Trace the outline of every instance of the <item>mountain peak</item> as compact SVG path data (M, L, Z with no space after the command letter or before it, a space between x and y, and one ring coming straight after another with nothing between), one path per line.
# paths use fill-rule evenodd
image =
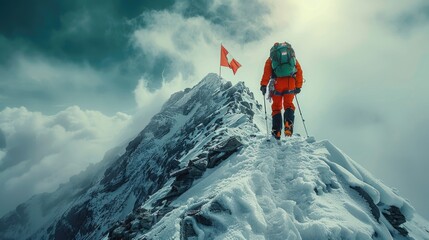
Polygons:
M122 239L329 239L400 239L404 237L419 239L429 239L427 222L419 217L409 203L379 181L328 141L309 141L297 135L282 141L281 146L266 141L265 122L261 105L255 100L252 92L241 82L234 85L215 74L209 74L195 86L173 94L149 123L128 145L125 152L119 156L112 151L105 159L53 193L36 196L0 220L0 238L5 239Z
M259 131L252 120L261 107L254 99L252 92L241 83L233 85L214 74L209 74L195 86L173 94L165 104L160 112L154 116L146 127L128 145L124 154L106 160L82 175L83 177L67 184L54 193L39 195L26 202L0 220L0 238L4 239L27 238L41 239L46 238L67 239L78 235L82 238L100 238L115 222L126 217L128 213L142 204L172 179L171 173L187 165L190 160L194 160L215 150L229 141L227 148L235 144L232 139L245 138L247 133ZM222 155L226 152L219 152L215 155ZM221 156L217 158L212 156L212 159L223 159ZM90 171L93 177L88 177ZM101 171L94 173L94 169ZM219 164L212 161L213 165ZM46 207L48 203L53 205Z

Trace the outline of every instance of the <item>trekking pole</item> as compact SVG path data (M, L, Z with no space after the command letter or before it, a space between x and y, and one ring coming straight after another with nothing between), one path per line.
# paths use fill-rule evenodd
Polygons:
M295 94L295 97L299 111L303 124L306 134L307 138L309 138L309 137L305 123L305 121L303 117L301 109L299 103L297 96L297 94Z
M266 127L267 133L267 141L269 141L269 135L267 116L266 104L265 93L263 96L264 100L264 104L265 116Z

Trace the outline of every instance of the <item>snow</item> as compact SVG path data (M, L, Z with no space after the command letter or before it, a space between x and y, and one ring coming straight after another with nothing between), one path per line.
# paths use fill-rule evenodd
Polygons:
M372 215L368 205L360 195L349 186L360 186L373 198L374 202L397 206L406 212L407 218L412 219L414 211L407 201L393 193L393 191L374 178L360 166L344 154L328 141L309 143L303 137L294 137L282 142L281 146L265 141L265 136L259 135L247 139L245 148L214 169L209 171L186 192L171 204L178 207L154 227L146 236L155 239L179 238L180 226L179 220L184 212L202 204L200 212L214 222L214 226L206 226L196 223L194 218L184 217L192 222L199 239L359 239L401 239L399 235L393 238L389 231L395 231L382 215L380 224ZM417 224L410 224L414 227L408 227L411 236L415 239L429 239L429 235L421 225L415 229ZM232 213L231 214L210 212L208 203L217 202ZM416 218L418 222L426 224L424 219ZM240 117L234 117L233 121Z
M208 169L202 177L194 182L192 187L171 203L176 209L169 213L154 226L149 233L139 235L138 239L144 236L150 239L179 239L183 222L190 222L197 236L191 239L361 239L403 239L381 213L379 221L373 216L369 205L363 197L351 187L359 187L367 193L381 211L389 206L397 206L408 220L403 226L408 230L410 239L429 239L429 223L419 216L409 202L396 194L394 190L386 186L330 142L326 140L318 141L313 137L306 138L297 136L282 141L280 146L273 142L267 142L265 133L266 127L262 109L254 106L255 116L252 120L258 131L248 125L249 119L245 114L228 114L225 107L218 110L228 128L226 131L228 135L241 137L245 146L238 153L234 154L214 169ZM145 202L142 207L150 209L153 203L168 191L171 182ZM209 226L200 223L186 212L196 212L213 222ZM209 209L214 204L219 204L225 211L214 212ZM186 156L180 160L183 165L191 158ZM243 95L244 101L252 102L249 96ZM206 139L199 140L206 144Z
M362 239L403 239L385 217L381 214L379 220L372 214L370 204L353 187L359 187L371 198L377 209L385 210L392 206L398 207L407 220L402 226L408 230L410 239L429 239L429 223L418 215L408 201L401 197L327 140L318 141L313 137L305 138L298 135L282 140L280 145L273 141L267 142L265 119L262 106L254 100L252 93L241 82L235 85L218 78L217 74L210 74L193 88L175 93L129 147L123 155L119 156L118 149L105 161L83 173L46 198L53 202L64 202L53 206L41 222L26 228L26 235L36 238L47 238L50 227L65 220L61 217L76 205L83 209L87 204L94 213L88 223L99 227L88 234L75 237L89 239L104 236L113 223L127 216L137 203L147 210L160 210L153 207L170 192L174 178L169 176L170 169L165 168L169 160L177 160L180 167L187 166L188 162L207 151L207 146L214 147L223 139L238 137L243 145L239 150L215 167L207 169L201 177L195 180L190 188L168 205L175 208L162 218L146 233L140 233L136 239L182 239L184 223L190 224L196 235L188 239ZM43 196L34 198L27 212L31 214L30 221L35 222L43 214L37 206L43 206ZM115 174L104 183L106 169ZM123 178L127 181L110 190L109 186L114 185ZM156 186L155 191L141 192ZM202 218L196 218L195 212ZM191 146L184 149L184 145Z

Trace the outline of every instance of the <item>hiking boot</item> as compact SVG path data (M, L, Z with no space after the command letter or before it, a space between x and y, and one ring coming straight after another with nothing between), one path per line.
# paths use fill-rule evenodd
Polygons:
M286 137L291 137L293 133L293 124L291 124L287 121L286 120L285 125L284 133Z
M273 129L271 133L272 133L272 135L275 139L280 140L281 136L281 131L278 131Z

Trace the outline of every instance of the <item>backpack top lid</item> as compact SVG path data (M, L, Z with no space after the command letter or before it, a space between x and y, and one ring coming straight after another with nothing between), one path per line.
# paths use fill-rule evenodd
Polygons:
M271 49L270 50L270 56L272 63L272 68L276 77L280 77L293 76L296 72L296 66L295 68L296 62L295 53L292 47L289 43L285 42L281 43L275 43Z

